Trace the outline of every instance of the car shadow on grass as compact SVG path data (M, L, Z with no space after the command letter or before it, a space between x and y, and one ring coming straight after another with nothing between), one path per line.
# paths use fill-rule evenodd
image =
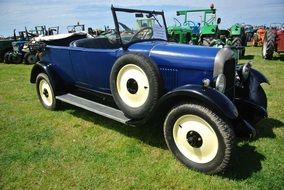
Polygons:
M254 59L255 56L253 55L245 55L240 58L241 59L246 59L250 60Z
M126 136L131 137L138 139L147 144L151 146L163 149L167 149L167 146L164 139L163 134L163 130L162 123L158 123L154 122L146 125L140 126L131 126L117 122L108 118L104 117L88 111L82 109L68 104L64 104L61 106L61 110L66 110L71 109L72 111L73 112L69 112L76 117L78 117L95 124L111 130L114 130Z
M257 126L257 134L256 138L248 140L240 139L238 139L238 145L236 148L235 155L233 156L232 163L229 169L222 175L223 177L235 180L244 180L252 176L252 174L261 171L262 167L261 162L265 160L266 159L265 155L262 154L256 151L256 147L251 145L250 142L262 138L275 138L276 136L273 131L273 128L277 128L282 126L284 125L281 121L271 118L267 118L260 122Z
M240 181L244 180L250 177L255 173L261 171L262 167L261 162L267 158L264 155L256 151L256 147L251 145L250 142L255 140L259 138L275 138L276 136L273 132L273 128L284 126L282 122L275 119L269 118L264 120L258 124L258 136L251 140L238 139L238 144L232 159L232 164L224 174L221 174L222 177ZM131 137L138 139L147 144L151 146L163 149L167 149L167 147L163 135L163 130L162 123L155 123L147 125L136 127L131 126L122 124L112 120L93 113L76 107L65 103L61 110L73 110L69 113L76 117L80 118L98 125L111 130L114 130L126 136Z
M272 59L273 60L277 60L284 61L284 55L282 54L278 54L277 56L277 53L275 57L275 53Z

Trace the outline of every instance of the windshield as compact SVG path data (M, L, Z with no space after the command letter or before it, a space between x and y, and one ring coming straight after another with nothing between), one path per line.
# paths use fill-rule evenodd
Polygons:
M166 25L164 21L164 17L163 12L150 11L136 10L128 9L112 8L116 27L116 36L119 40L121 39L122 44L126 44L137 41L146 40L163 40L167 41L167 36Z

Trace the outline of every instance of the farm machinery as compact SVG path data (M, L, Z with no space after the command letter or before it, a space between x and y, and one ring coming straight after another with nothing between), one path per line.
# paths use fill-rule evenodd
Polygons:
M4 38L0 40L0 62L3 62L4 59L4 55L8 52L13 50L12 43L15 40L12 38Z
M25 57L25 53L23 50L24 45L27 41L33 37L37 36L36 35L28 32L26 28L25 27L25 31L20 31L18 32L18 36L16 35L16 31L14 28L14 39L11 41L10 41L12 48L4 54L4 62L7 63L13 63L18 64L22 62Z
M228 30L221 30L218 26L221 22L221 18L216 18L216 10L212 3L209 9L184 10L177 11L177 16L184 16L184 20L183 24L176 19L175 20L176 23L179 23L179 25L172 26L168 28L168 32L171 40L176 42L189 44L188 43L201 45L205 46L220 47L230 46L234 51L237 57L243 56L245 52L244 46L246 46L246 37L244 27L240 24L235 24ZM199 12L204 14L202 18L201 23L196 23L188 19L188 13L197 13Z
M260 26L256 31L253 36L252 41L253 46L258 47L256 46L263 45L265 33L266 33L266 28L264 26Z
M284 53L284 23L280 24L275 23L271 25L269 30L266 32L263 40L262 53L263 58L268 59L272 59L273 57L273 53L275 52L280 53Z

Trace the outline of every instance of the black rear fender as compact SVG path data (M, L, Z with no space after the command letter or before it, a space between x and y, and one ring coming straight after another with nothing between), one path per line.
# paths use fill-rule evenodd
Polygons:
M53 70L52 64L44 62L37 62L33 67L31 72L30 81L32 83L36 83L36 79L38 75L38 74L43 73L47 74L47 75L54 90L56 92L62 91L63 82L59 76L54 69Z

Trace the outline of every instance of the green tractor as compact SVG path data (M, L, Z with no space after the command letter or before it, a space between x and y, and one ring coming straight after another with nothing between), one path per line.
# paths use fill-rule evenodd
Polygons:
M238 23L236 23L230 28L229 32L230 32L229 36L227 40L227 44L232 46L235 47L240 47L239 52L239 57L244 56L245 52L245 47L247 44L247 37L246 35L244 26Z
M174 18L175 24L174 26L169 26L167 30L169 35L170 41L177 42L177 43L192 44L196 45L198 44L200 28L200 23L196 23L190 20L188 20L188 13L193 12L197 12L194 10L184 10L180 11L177 11L177 16L184 16L184 22L182 23L176 18Z

